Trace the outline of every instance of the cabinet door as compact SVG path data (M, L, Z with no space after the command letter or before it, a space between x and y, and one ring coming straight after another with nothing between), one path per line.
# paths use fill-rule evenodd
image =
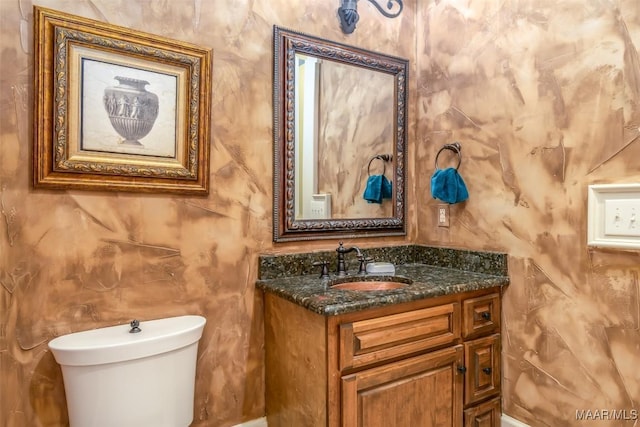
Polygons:
M481 338L465 343L465 365L467 369L465 377L465 406L482 400L499 393L501 377L500 368L500 334L495 334L484 338Z
M500 398L498 397L468 409L464 413L465 420L463 425L466 427L500 427L501 423L501 411Z
M458 370L463 361L463 347L460 345L410 358L345 376L341 379L342 403L342 427L413 427L448 426L457 427L462 425L463 375Z

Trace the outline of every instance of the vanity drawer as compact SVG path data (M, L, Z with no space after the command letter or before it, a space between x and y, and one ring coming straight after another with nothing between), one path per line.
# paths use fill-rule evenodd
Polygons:
M462 333L464 338L468 338L499 331L500 327L500 297L499 293L493 293L488 295L475 298L467 299L463 301L463 320Z
M501 423L501 399L498 397L465 410L464 411L464 427L500 427Z
M501 389L501 377L500 366L501 368L500 334L495 334L490 336L478 339L465 343L465 364L466 368L465 379L465 396L464 400L465 406L478 402L490 396L498 395Z
M370 319L340 324L339 331L339 366L340 370L360 367L414 353L439 346L455 342L460 336L460 307L458 303L451 303L438 306Z

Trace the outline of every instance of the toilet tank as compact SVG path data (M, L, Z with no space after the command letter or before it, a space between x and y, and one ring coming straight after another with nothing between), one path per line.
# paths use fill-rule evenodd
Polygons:
M143 426L166 427L184 427L191 424L193 416L197 348L206 320L203 316L188 315L140 322L139 326L140 332L131 333L131 325L121 325L74 333L56 338L49 342L49 346L57 362L61 365L71 427L139 427Z

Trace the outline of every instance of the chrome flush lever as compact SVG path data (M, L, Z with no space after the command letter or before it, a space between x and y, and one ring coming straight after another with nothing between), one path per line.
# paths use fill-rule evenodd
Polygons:
M135 319L130 322L130 324L131 328L129 332L132 333L137 333L141 332L141 329L139 327L140 322L136 319Z

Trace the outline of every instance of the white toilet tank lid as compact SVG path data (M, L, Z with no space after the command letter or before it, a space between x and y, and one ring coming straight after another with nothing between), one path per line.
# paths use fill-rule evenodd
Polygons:
M73 333L55 338L49 342L49 347L59 365L74 366L99 365L137 359L164 353L182 348L196 342L201 338L206 319L197 315L186 315L182 316L146 321L140 321L139 327L141 331L137 333L130 333L131 326L126 324Z

